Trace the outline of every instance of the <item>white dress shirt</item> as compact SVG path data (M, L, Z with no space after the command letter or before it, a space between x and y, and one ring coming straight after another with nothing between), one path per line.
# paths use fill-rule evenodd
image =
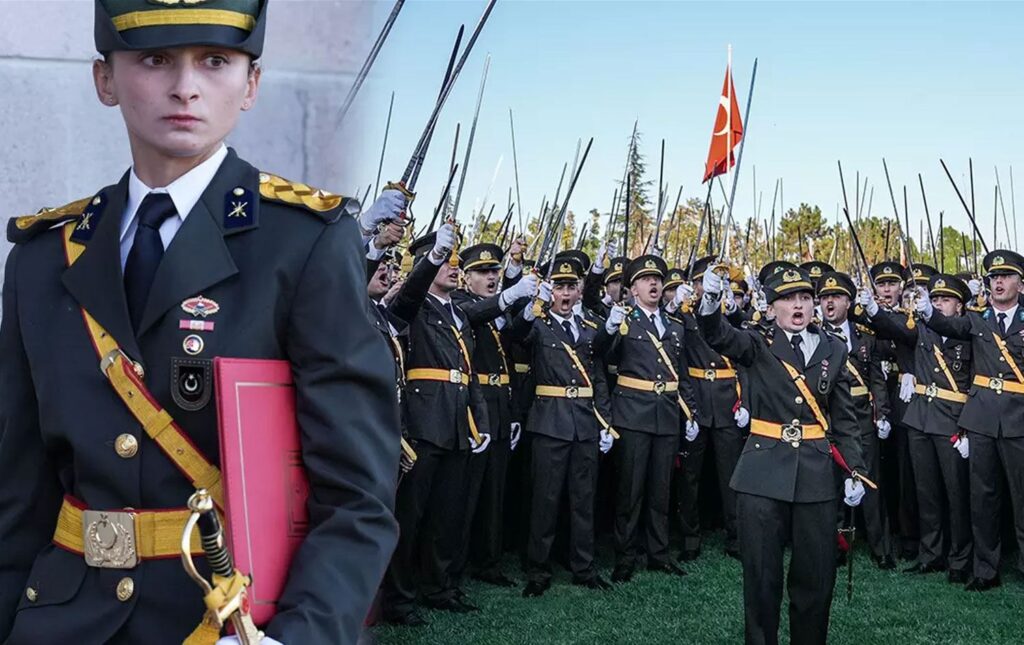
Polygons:
M569 322L573 333L572 339L574 342L580 338L580 331L574 316L571 315L567 318L559 315L553 311L549 311L549 312L559 326L564 328L563 322L567 321Z
M637 302L637 307L641 310L641 315L645 316L650 321L652 313L654 316L654 323L658 333L659 338L664 336L666 330L660 314L660 311L656 309L652 311L645 308L644 306Z
M164 221L159 230L164 249L167 249L177 232L210 183L227 155L227 148L222 143L220 148L209 158L165 187L151 188L140 180L132 167L129 175L128 193L121 221L120 247L121 265L123 270L134 241L137 225L137 211L143 200L150 193L164 193L169 194L177 212L177 217L171 217Z
M802 339L800 347L803 354L805 366L809 362L815 351L820 341L819 337L815 334L811 334L806 328L797 334L783 329L789 343L792 344L792 339L794 335L799 335Z
M1002 311L998 309L993 305L993 313L994 319L998 327L999 320L999 314L1006 314L1005 323L1006 329L1009 329L1016 315L1019 305L1015 303L1012 307L1006 310Z

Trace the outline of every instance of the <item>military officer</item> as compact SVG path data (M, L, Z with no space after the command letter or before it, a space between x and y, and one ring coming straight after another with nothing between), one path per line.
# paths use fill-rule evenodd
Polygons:
M625 269L623 278L636 302L630 311L620 305L614 305L605 324L595 338L595 346L605 359L618 365L616 384L612 395L613 425L622 436L617 467L615 535L616 565L612 575L612 582L627 582L632 578L639 555L639 530L643 526L648 568L680 576L685 574L668 553L668 531L669 491L673 461L678 448L681 428L685 428L686 438L691 441L698 435L696 400L688 377L688 365L683 347L685 331L681 325L668 319L660 307L662 283L667 267L663 259L650 254L631 261Z
M967 582L972 566L972 544L969 501L969 470L967 460L967 442L960 439L959 419L967 398L972 366L970 341L946 338L916 321L909 325L905 315L881 310L867 289L861 293L862 304L880 338L889 338L914 347L915 387L905 398L908 404L904 421L910 430L908 440L916 478L920 537L917 562L907 571L922 573L948 570L949 582L962 584ZM962 316L970 294L967 284L951 275L933 274L929 281L929 297L934 307L948 316Z
M777 643L783 576L783 554L788 543L793 544L788 580L791 643L797 645L826 643L835 572L836 545L835 524L836 505L835 467L830 446L834 443L852 469L845 482L845 503L858 505L865 492L859 473L864 473L845 345L837 339L810 325L813 308L813 285L807 271L787 268L768 277L763 286L775 321L770 339L753 330L738 330L723 321L721 298L729 285L710 265L703 276L704 294L700 304L698 320L708 345L747 368L750 385L746 398L751 414L751 431L730 483L737 494L737 519L744 584L745 630L747 644Z
M818 260L810 260L799 265L800 268L806 270L814 283L816 290L818 287L818 283L824 274L836 271L833 266L826 262Z
M1001 551L1000 512L1004 503L1003 482L1007 484L1010 505L1014 510L1015 533L1018 544L1024 553L1024 515L1018 511L1024 507L1024 373L1024 310L1020 305L1024 258L1011 250L995 250L986 255L982 263L990 284L989 304L982 313L970 312L964 316L947 315L932 303L925 293L921 293L915 306L930 328L943 336L971 342L974 376L959 422L969 459L972 528L974 543L973 578L965 585L968 590L983 591L1000 585L999 567ZM1017 564L1019 570L1024 571L1024 557L1020 557Z
M182 642L201 620L206 608L199 590L181 567L178 550L191 493L219 482L219 447L211 360L216 356L286 360L294 377L297 418L309 484L309 532L295 553L276 616L265 627L268 643L355 642L397 537L393 503L400 439L394 380L385 343L369 323L356 202L255 169L223 144L240 116L257 99L267 0L210 0L202 5L100 0L95 4L95 45L103 57L92 65L97 94L104 106L120 106L133 156L132 166L118 182L61 208L11 220L7 233L15 245L7 261L0 335L0 542L0 640L9 644L73 642L116 643ZM391 193L365 212L366 220L393 218L405 201Z

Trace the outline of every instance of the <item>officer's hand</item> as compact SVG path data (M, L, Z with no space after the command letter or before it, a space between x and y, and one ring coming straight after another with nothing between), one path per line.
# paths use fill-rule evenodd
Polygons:
M538 287L540 280L536 274L531 273L526 275L514 285L503 291L501 296L502 304L506 307L521 298L534 296L537 292Z
M591 272L597 274L602 274L605 270L604 261L615 255L615 244L612 240L599 247L596 256L595 261L591 267Z
M683 283L678 286L674 297L668 309L672 312L676 311L685 302L691 299L695 290L689 285Z
M445 223L437 230L435 242L431 252L431 259L436 265L448 258L449 254L455 246L457 241L457 235L454 225L450 223Z
M956 437L953 446L964 460L969 458L969 440L966 434Z
M982 284L978 279L972 279L968 281L967 285L972 296L977 297L981 291Z
M691 420L687 420L685 423L685 435L686 441L691 442L695 441L699 434L699 426L695 421Z
M549 303L552 301L553 293L553 286L551 282L545 281L540 283L537 295L538 299L545 303Z
M478 444L470 435L469 440L472 453L477 454L483 453L488 447L491 441L491 435L488 433L480 433L481 440Z
M744 267L744 272L746 280L752 293L761 291L761 285L756 275L749 264L745 264Z
M917 312L925 321L929 320L932 315L934 309L930 299L929 291L924 286L919 286L916 291L917 295L917 298L915 306Z
M846 478L844 485L844 493L845 491L844 502L851 507L855 507L859 505L865 493L865 489L863 484L860 480L852 478Z
M510 439L511 443L510 448L513 452L515 450L520 440L521 436L521 424L518 422L511 422L511 435Z
M404 284L405 280L403 279L397 279L392 285L382 298L383 304L388 305L393 301Z
M905 373L901 378L900 382L899 399L905 403L909 403L911 401L914 391L916 380L913 374Z
M734 413L734 419L738 428L745 428L749 424L750 418L749 412L746 408L741 406Z
M599 449L602 454L607 453L612 447L615 439L607 429L601 429L600 434Z
M768 310L768 306L767 301L765 295L763 291L759 290L758 292L757 305L757 310L763 314L766 314Z
M610 334L614 334L617 332L618 328L625 319L627 314L625 307L618 305L612 307L605 325L606 331Z
M862 288L858 295L858 300L861 305L870 318L878 314L879 307L876 301L873 293L870 288Z
M713 263L708 265L703 275L703 284L704 292L713 296L717 297L726 289L727 285L726 280L715 271L715 266Z
M891 432L891 425L889 421L883 417L877 420L876 423L877 432L879 439L886 440L889 436Z
M373 244L376 249L382 250L393 246L400 242L406 232L406 228L402 224L392 221L382 227L373 240Z
M407 202L406 197L401 191L393 189L385 189L369 208L365 209L359 216L359 223L363 233L364 239L373 233L381 222L397 220L406 208Z
M516 266L520 266L522 261L522 256L525 251L525 240L521 237L517 237L512 242L507 254L509 257L509 265L515 264Z
M232 635L221 638L216 642L216 645L239 645L240 642L237 636ZM283 644L270 637L265 637L260 641L260 645L283 645Z

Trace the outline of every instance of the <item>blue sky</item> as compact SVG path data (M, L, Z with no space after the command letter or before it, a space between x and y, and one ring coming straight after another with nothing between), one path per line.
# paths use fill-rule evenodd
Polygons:
M770 209L775 178L784 178L786 208L803 201L818 204L831 220L841 196L835 160L842 159L852 208L854 175L858 169L874 188L873 214L892 216L881 161L886 156L901 206L902 184L910 186L911 230L923 216L916 173L923 175L933 219L944 209L947 223L967 230L967 219L938 163L943 156L959 182L965 177L968 157L974 158L977 209L985 235L991 244L994 167L999 166L1008 214L1010 210L1009 166L1024 209L1024 162L1018 153L1024 140L1017 122L1022 102L1024 46L1019 36L1024 6L1011 3L770 2L740 3L529 1L499 0L445 107L419 185L421 221L433 207L446 175L456 121L461 123L460 164L487 53L492 59L460 214L463 220L486 193L499 157L504 158L490 197L502 211L514 176L507 109L515 112L519 170L524 210L537 214L543 194L553 195L563 163L571 162L578 137L596 139L570 206L574 211L607 210L622 169L632 123L638 118L651 178L656 182L660 140L666 139L665 175L672 199L681 181L685 196L704 196L700 183L730 42L740 106L745 104L753 58L760 60L736 204L740 219L753 214L752 170L755 166L765 216ZM356 105L361 112L363 170L354 179L364 187L374 179L391 90L397 92L383 179L399 178L433 105L458 25L465 22L469 36L485 2L408 0ZM381 2L377 24L382 23L392 3Z

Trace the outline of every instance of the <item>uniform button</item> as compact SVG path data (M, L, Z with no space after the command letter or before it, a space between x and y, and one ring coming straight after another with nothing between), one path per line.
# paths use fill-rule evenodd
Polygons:
M571 379L571 383L573 384L576 384L576 379Z
M134 595L134 581L129 577L124 577L119 582L116 589L116 594L119 601L124 602L128 601Z
M933 370L936 374L937 373L940 371L940 368L938 367L934 367Z
M759 443L755 443L755 448L759 449L761 447Z
M656 378L661 379L662 377L662 375L657 373Z
M715 367L716 365L717 364L713 361L711 361L710 364L711 367Z
M802 396L798 396L794 398L796 404L801 404L805 401L804 400Z
M127 459L134 457L138 451L138 441L133 435L125 433L118 436L115 442L115 450L120 457Z
M1001 357L999 358L1000 362L1006 362L1004 357Z
M38 594L36 590L32 587L28 587L26 590L26 597L28 601L34 603L38 598Z

